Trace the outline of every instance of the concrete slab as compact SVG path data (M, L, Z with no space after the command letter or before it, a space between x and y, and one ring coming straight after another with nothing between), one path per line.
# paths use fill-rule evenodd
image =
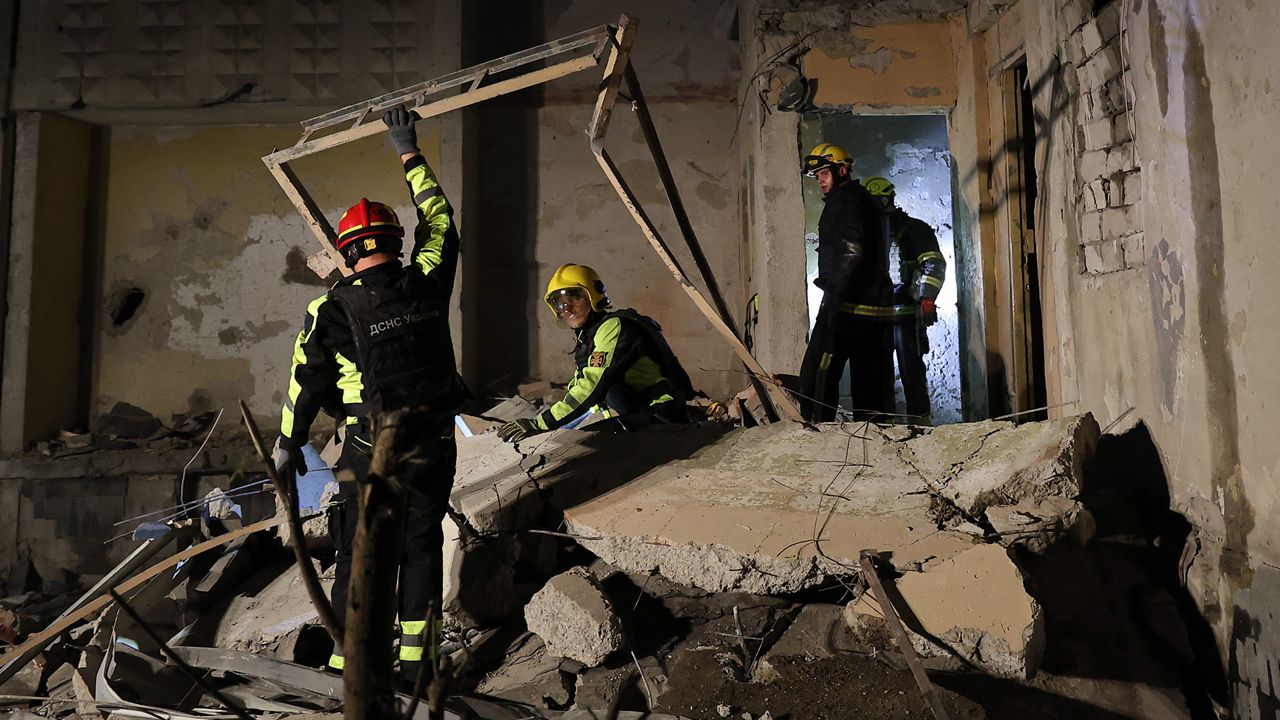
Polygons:
M1009 557L1007 549L995 544L977 545L958 555L931 563L926 572L907 572L886 590L894 597L894 604L910 634L913 646L920 655L939 657L958 656L996 675L1025 678L1034 675L1043 652L1045 639L1041 605L1025 591L1022 573ZM865 594L851 605L844 619L864 637L869 630L860 615L883 619L881 609L870 594Z
M563 430L511 447L490 434L460 443L459 473L452 501L465 528L452 528L453 543L446 554L448 607L458 618L513 611L519 599L514 591L514 568L541 555L535 550L559 539L529 531L560 529L599 558L628 573L659 576L708 591L785 594L855 577L859 552L874 547L901 572L904 595L926 585L959 603L911 606L929 633L954 644L955 651L1001 674L1024 674L1034 667L1038 653L1037 605L1022 587L1022 576L1005 549L1016 545L1037 553L1068 536L1082 515L1077 501L1083 461L1092 455L1098 436L1097 424L1088 416L1038 423L989 422L931 428L883 427L861 424L829 424L816 430L788 422L742 430L710 425L655 429L623 436ZM993 587L1010 598L1009 603L988 603Z

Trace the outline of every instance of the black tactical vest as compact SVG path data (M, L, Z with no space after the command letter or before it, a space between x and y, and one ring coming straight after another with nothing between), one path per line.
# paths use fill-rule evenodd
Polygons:
M670 394L678 402L683 403L698 395L684 369L674 354L661 331L661 326L653 319L629 308L609 312L592 326L589 336L584 336L577 346L575 356L576 366L580 370L586 367L594 347L594 334L605 320L611 317L620 318L627 328L640 332L643 354L648 356L657 363L666 381L653 391Z
M421 274L402 270L383 284L339 285L330 290L329 296L338 302L347 315L357 353L356 363L363 380L363 403L358 406L346 405L347 415L367 418L375 413L410 407L425 408L439 416L454 414L470 395L457 371L448 321L448 305L435 297L436 293Z

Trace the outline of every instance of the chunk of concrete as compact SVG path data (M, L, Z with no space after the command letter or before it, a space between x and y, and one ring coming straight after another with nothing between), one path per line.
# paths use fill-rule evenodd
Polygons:
M925 572L908 572L896 581L896 592L906 606L894 606L907 629L915 649L920 655L941 657L957 655L995 675L1025 678L1034 674L1044 647L1044 624L1040 605L1025 589L1022 574L1001 545L990 544L976 546L953 557L930 564ZM887 647L888 632L875 619L883 620L882 610L871 593L865 593L845 612L844 619L857 641Z
M535 635L527 635L513 644L500 668L484 678L476 689L476 693L522 703L539 708L562 709L570 700L574 680L571 675L560 670L560 659L549 653L543 641Z
M585 567L576 567L551 579L527 604L524 611L527 627L545 641L549 654L574 660L588 667L598 666L610 655L624 646L621 623L595 577Z
M994 421L945 425L905 444L903 456L920 474L942 489L944 494L970 513L979 514L989 506L1015 504L1024 500L1038 502L1050 497L1071 498L1078 494L1081 487L1084 461L1096 451L1100 431L1091 414L1076 417L1017 425Z
M891 552L896 567L910 569L931 558L948 558L972 546L974 536L954 528L962 522L985 522L982 514L987 507L1074 497L1079 491L1081 466L1096 445L1097 426L1091 417L1020 425L1004 422L961 424L908 433L868 426L857 432L831 425L818 432L787 423L734 431L692 457L657 465L630 483L565 509L565 521L580 543L601 558L631 573L659 573L677 582L717 592L792 593L821 583L833 576L852 575L859 552L869 547ZM1054 509L1071 515L1079 507L1072 501ZM628 453L643 453L647 448L629 447Z
M239 595L231 599L214 632L214 645L221 648L259 653L274 651L282 640L305 624L318 622L318 616L303 584L297 564L289 567L267 582L276 569L268 568L249 581L249 585L261 587L265 581L265 588L251 595ZM328 596L333 580L320 575L320 583ZM313 562L316 572L320 573L319 564Z

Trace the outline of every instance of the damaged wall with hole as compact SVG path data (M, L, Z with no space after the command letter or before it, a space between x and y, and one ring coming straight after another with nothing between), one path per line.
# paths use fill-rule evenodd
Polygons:
M13 106L27 131L16 157L15 216L11 231L1 447L11 453L63 430L83 429L117 401L131 402L161 417L228 406L243 397L270 427L283 399L292 343L308 303L330 284L306 267L306 257L321 249L260 161L262 155L297 142L301 130L292 122L459 68L461 9L451 2L412 8L394 3L369 3L361 13L342 13L337 6L305 7L281 1L258 4L218 2L191 7L128 0L110 3L32 3L22 9L13 83ZM362 195L390 202L410 226L413 214L394 153L383 136L299 161L295 169L334 225L341 211ZM421 123L420 144L453 199L462 205L462 120L457 113ZM64 245L75 252L62 263L52 256ZM79 159L60 163L57 154Z
M116 127L111 131L103 251L100 339L94 376L96 410L105 411L118 401L130 402L163 417L175 412L205 412L231 406L241 397L262 415L278 415L287 385L293 345L309 302L324 293L332 280L321 279L305 265L307 256L320 249L301 219L257 158L297 139L293 127ZM359 195L388 202L410 226L415 215L389 141L380 136L301 160L295 168L332 224ZM429 162L439 168L441 140L439 127L421 127L418 140ZM127 320L116 311L134 289L145 295ZM441 178L448 190L450 177Z

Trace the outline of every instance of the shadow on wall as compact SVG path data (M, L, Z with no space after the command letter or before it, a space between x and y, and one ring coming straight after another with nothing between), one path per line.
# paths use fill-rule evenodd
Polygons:
M468 190L478 196L474 212L464 219L464 262L476 262L479 270L463 306L475 308L463 334L477 336L477 395L489 395L491 388L513 387L524 379L531 366L533 335L530 315L538 308L530 299L541 297L541 289L531 286L531 278L537 274L534 257L538 210L537 159L538 155L538 111L544 92L540 86L484 102L475 109L475 146L474 181L468 181ZM475 17L467 62L481 62L545 42L542 3L482 1L469 10Z
M1201 615L1183 583L1182 553L1192 530L1186 518L1170 509L1168 483L1158 451L1146 426L1140 423L1122 435L1102 436L1096 456L1085 465L1084 485L1080 500L1097 525L1095 537L1084 546L1066 544L1038 557L1023 552L1018 559L1044 609L1047 645L1041 669L1059 676L1140 682L1159 688L1179 688L1185 697L1192 718L1213 717L1211 700L1226 703L1226 679L1211 627Z

